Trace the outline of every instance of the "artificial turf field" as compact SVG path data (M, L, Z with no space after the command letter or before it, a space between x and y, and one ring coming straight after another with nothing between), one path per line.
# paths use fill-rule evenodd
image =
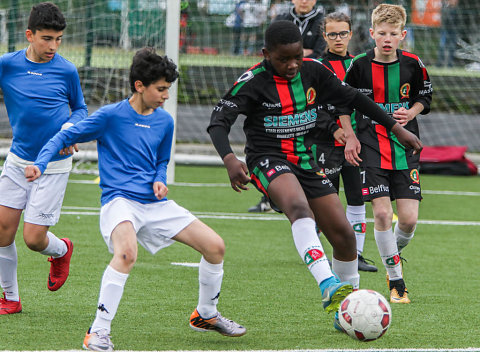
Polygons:
M404 265L405 277L412 305L392 305L393 315L392 326L383 338L369 343L357 342L332 328L333 315L326 314L321 307L320 291L299 257L293 244L289 223L282 214L251 214L245 210L259 200L259 193L254 189L238 194L227 185L227 174L223 168L176 166L176 185L170 185L169 198L190 210L223 236L226 244L225 273L218 309L223 315L245 325L249 331L244 337L228 338L215 333L198 333L188 327L188 317L196 306L198 289L197 268L188 264L199 262L200 255L182 244L175 244L152 256L140 247L138 260L127 282L122 300L112 327L112 337L116 350L337 350L378 349L425 350L444 349L480 350L479 304L480 278L480 177L421 176L424 199L420 206L420 219L415 238L402 254L409 261ZM85 332L94 318L101 276L111 257L98 231L99 187L92 182L93 176L71 175L60 221L51 231L58 235L70 237L75 244L70 276L64 287L56 292L47 291L48 259L27 249L19 232L16 242L19 260L18 274L23 313L0 318L0 350L80 350ZM378 273L361 273L361 288L373 289L388 296L384 270L382 266ZM381 265L373 236L373 224L368 222L364 255ZM367 204L367 218L372 219L370 208ZM324 243L327 254L331 253L330 245Z

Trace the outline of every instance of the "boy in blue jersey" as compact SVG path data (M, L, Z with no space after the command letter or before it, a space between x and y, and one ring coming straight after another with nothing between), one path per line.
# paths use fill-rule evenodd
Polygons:
M32 164L43 145L61 129L65 129L84 118L88 115L77 71L74 65L56 53L61 41L66 22L59 8L51 3L40 3L31 9L26 36L30 45L25 49L0 56L0 84L13 134L13 140L0 179L0 284L3 290L3 296L0 300L0 315L18 313L22 311L17 280L17 253L14 241L22 213L24 213L23 237L28 248L50 257L51 266L48 281L48 289L52 291L58 290L64 283L68 277L73 245L68 238L58 239L48 228L58 222L62 203L72 161L70 155L77 146L65 148L61 154L56 154L46 168L44 178L32 183L25 182L24 167Z
M173 118L161 107L168 96L168 90L178 76L175 64L166 57L159 56L149 47L136 52L130 71L131 97L118 103L105 106L74 126L58 133L42 148L34 165L28 166L25 171L25 176L31 182L40 177L50 159L65 146L97 139L99 159L100 185L102 189L100 223L101 232L113 257L105 271L102 280L96 317L84 340L84 348L92 350L113 351L113 345L110 338L111 323L116 313L127 278L137 258L137 241L152 254L176 241L186 244L200 252L202 256L199 267L199 299L197 307L190 317L190 326L197 331L216 331L226 336L242 336L247 332L244 327L220 315L217 306L223 275L224 241L214 231L172 200L167 200L166 171L170 156L173 133Z

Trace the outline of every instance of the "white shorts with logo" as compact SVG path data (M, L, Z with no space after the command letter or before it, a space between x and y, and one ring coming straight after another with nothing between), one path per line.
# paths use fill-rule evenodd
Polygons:
M135 230L137 237L137 241L148 251L152 254L154 254L161 249L174 243L172 238L194 221L197 218L187 210L177 204L172 200L144 204L124 198L116 198L101 207L100 218L100 230L110 252L113 253L113 243L111 239L111 235L116 226L122 222L127 221L131 222Z
M69 172L54 174L44 174L36 180L32 182L28 182L24 175L24 168L12 164L7 159L4 164L2 172L0 176L0 205L16 209L24 209L24 221L29 223L46 226L54 226L58 221L60 216L61 208L69 176Z

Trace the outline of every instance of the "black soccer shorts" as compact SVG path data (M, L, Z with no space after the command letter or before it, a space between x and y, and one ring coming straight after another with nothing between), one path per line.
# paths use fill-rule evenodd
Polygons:
M391 170L369 167L361 168L362 188L362 194L365 201L370 201L373 199L381 197L389 196L391 200L400 199L416 199L420 201L422 200L420 181L418 169L415 168L403 170Z
M307 199L312 199L338 192L326 175L321 171L304 169L284 159L275 157L270 157L266 156L258 159L249 165L249 169L252 181L252 182L257 189L268 197L268 186L274 179L283 174L288 173L294 174L297 178L305 194Z

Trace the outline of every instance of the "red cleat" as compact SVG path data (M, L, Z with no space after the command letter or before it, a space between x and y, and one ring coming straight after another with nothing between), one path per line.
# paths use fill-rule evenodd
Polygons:
M4 298L0 298L0 315L2 315L18 313L22 312L22 306L20 300L18 302L16 301L7 300L5 297L5 294L3 294Z
M69 275L69 271L70 261L73 251L73 244L70 239L64 238L60 240L62 240L66 243L67 247L67 253L62 257L56 258L50 257L47 261L51 262L51 266L48 281L48 289L51 291L55 291L62 287Z

